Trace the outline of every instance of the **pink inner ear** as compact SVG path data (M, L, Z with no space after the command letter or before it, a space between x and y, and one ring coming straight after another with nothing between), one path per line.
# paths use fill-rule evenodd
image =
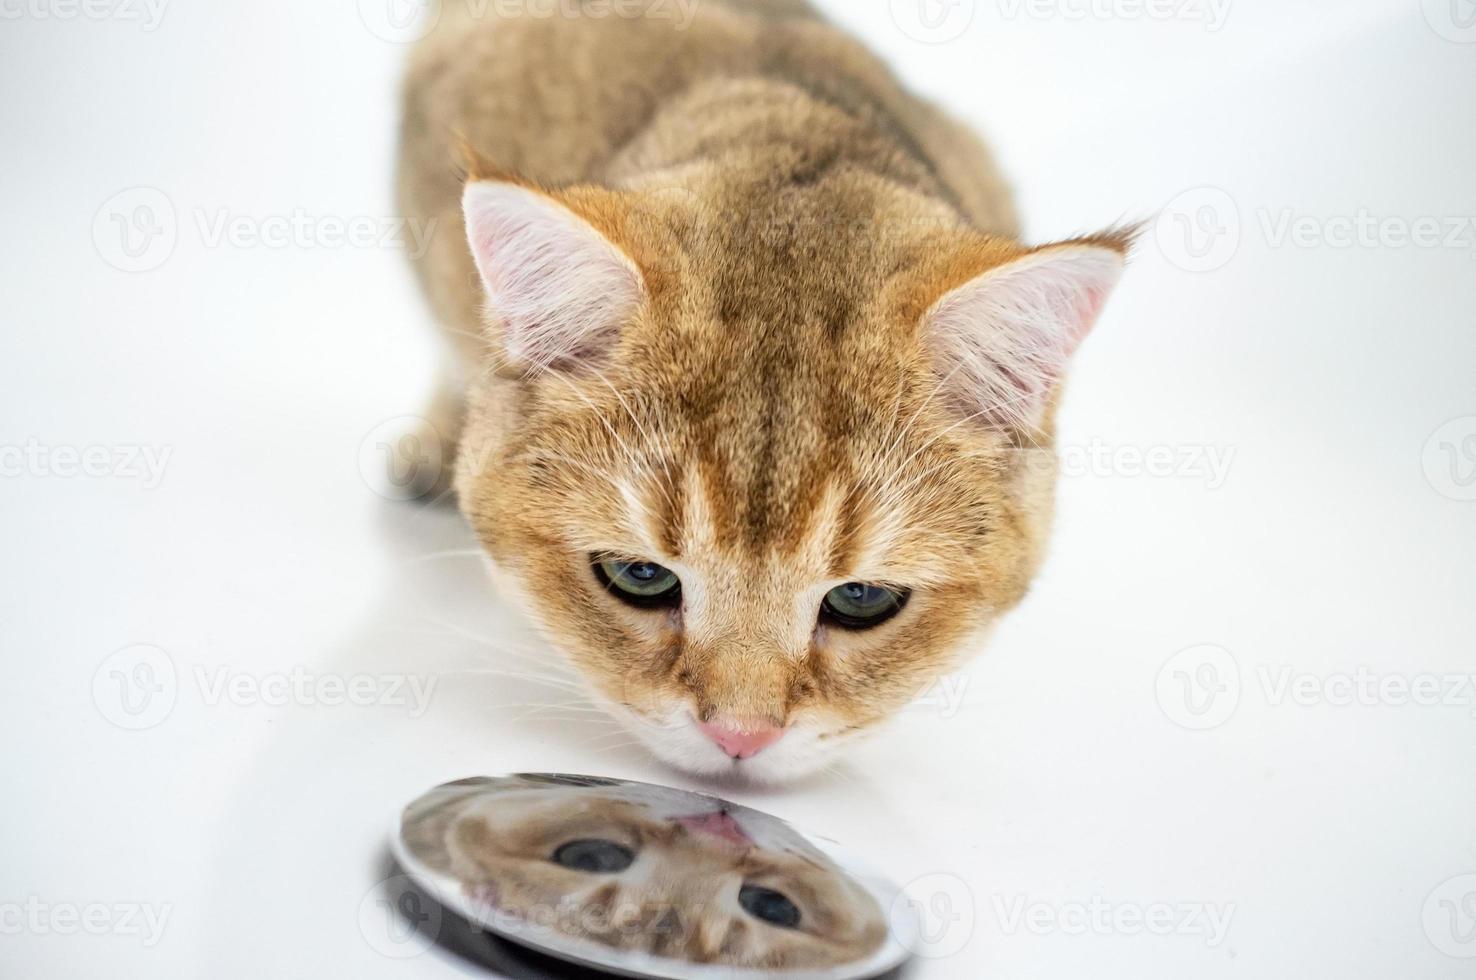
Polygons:
M489 308L501 326L503 344L510 360L533 369L569 367L600 354L616 342L619 331L641 300L644 285L634 264L592 226L558 202L538 192L504 182L486 181L467 184L463 202L468 241L486 290Z
M1091 329L1124 267L1121 253L1102 246L1081 244L1057 246L1037 251L984 274L944 296L926 315L927 336L937 367L953 400L968 412L1003 427L1028 428L1038 423L1050 394L1059 383L1072 354Z

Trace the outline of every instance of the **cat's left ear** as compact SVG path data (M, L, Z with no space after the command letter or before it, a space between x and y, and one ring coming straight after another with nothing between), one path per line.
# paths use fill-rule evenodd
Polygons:
M945 392L963 413L1001 428L1027 431L1038 426L1075 350L1090 331L1123 271L1132 235L1126 233L1048 245L998 264L946 293L923 316L924 337Z
M646 296L644 282L638 267L593 221L547 193L507 180L474 180L465 185L463 209L470 248L486 292L488 305L500 329L500 343L510 363L527 371L571 369L602 354L616 342L620 330Z

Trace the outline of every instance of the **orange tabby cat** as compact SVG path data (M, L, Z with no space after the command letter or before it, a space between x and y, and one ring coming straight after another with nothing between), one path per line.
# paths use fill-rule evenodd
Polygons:
M697 963L770 969L832 966L866 959L879 949L888 931L877 900L790 826L767 815L663 787L559 776L523 776L497 779L474 779L441 786L406 809L401 832L410 853L429 868L450 876L480 908L483 918L550 946L578 949L578 942Z
M1087 333L1122 270L1129 235L1117 232L1039 247L1019 244L1010 198L985 149L971 134L901 88L881 62L798 0L704 0L688 24L662 15L672 4L655 0L632 16L595 3L554 16L478 16L454 3L412 57L405 102L400 191L407 216L437 220L440 232L416 268L436 313L461 350L462 374L438 401L436 424L459 451L447 474L503 585L655 754L685 770L779 780L809 771L918 695L1022 598L1039 563L1052 512L1054 472L1034 450L1052 446L1054 405L1069 357Z

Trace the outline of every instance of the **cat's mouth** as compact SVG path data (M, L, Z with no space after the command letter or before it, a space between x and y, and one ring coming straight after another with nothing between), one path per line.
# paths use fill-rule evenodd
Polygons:
M741 847L751 847L753 842L733 816L724 810L705 814L674 818L676 822L691 833L715 837Z

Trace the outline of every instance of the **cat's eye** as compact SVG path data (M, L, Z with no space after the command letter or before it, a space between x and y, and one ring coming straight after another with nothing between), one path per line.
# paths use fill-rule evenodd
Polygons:
M652 562L605 559L597 557L593 560L593 568L600 581L609 592L629 604L644 608L667 607L675 605L680 600L681 584L675 573L661 565Z
M844 584L828 592L822 604L822 617L828 621L847 629L861 630L876 626L892 618L902 609L910 595L908 591L880 585L854 582Z
M555 863L569 869L588 873L607 874L617 873L626 870L633 863L634 854L629 848L611 841L600 839L585 839L565 843L554 851L551 860Z
M794 929L798 927L801 917L800 909L783 893L757 885L746 884L741 887L739 894L739 902L742 908L757 919L780 928Z

